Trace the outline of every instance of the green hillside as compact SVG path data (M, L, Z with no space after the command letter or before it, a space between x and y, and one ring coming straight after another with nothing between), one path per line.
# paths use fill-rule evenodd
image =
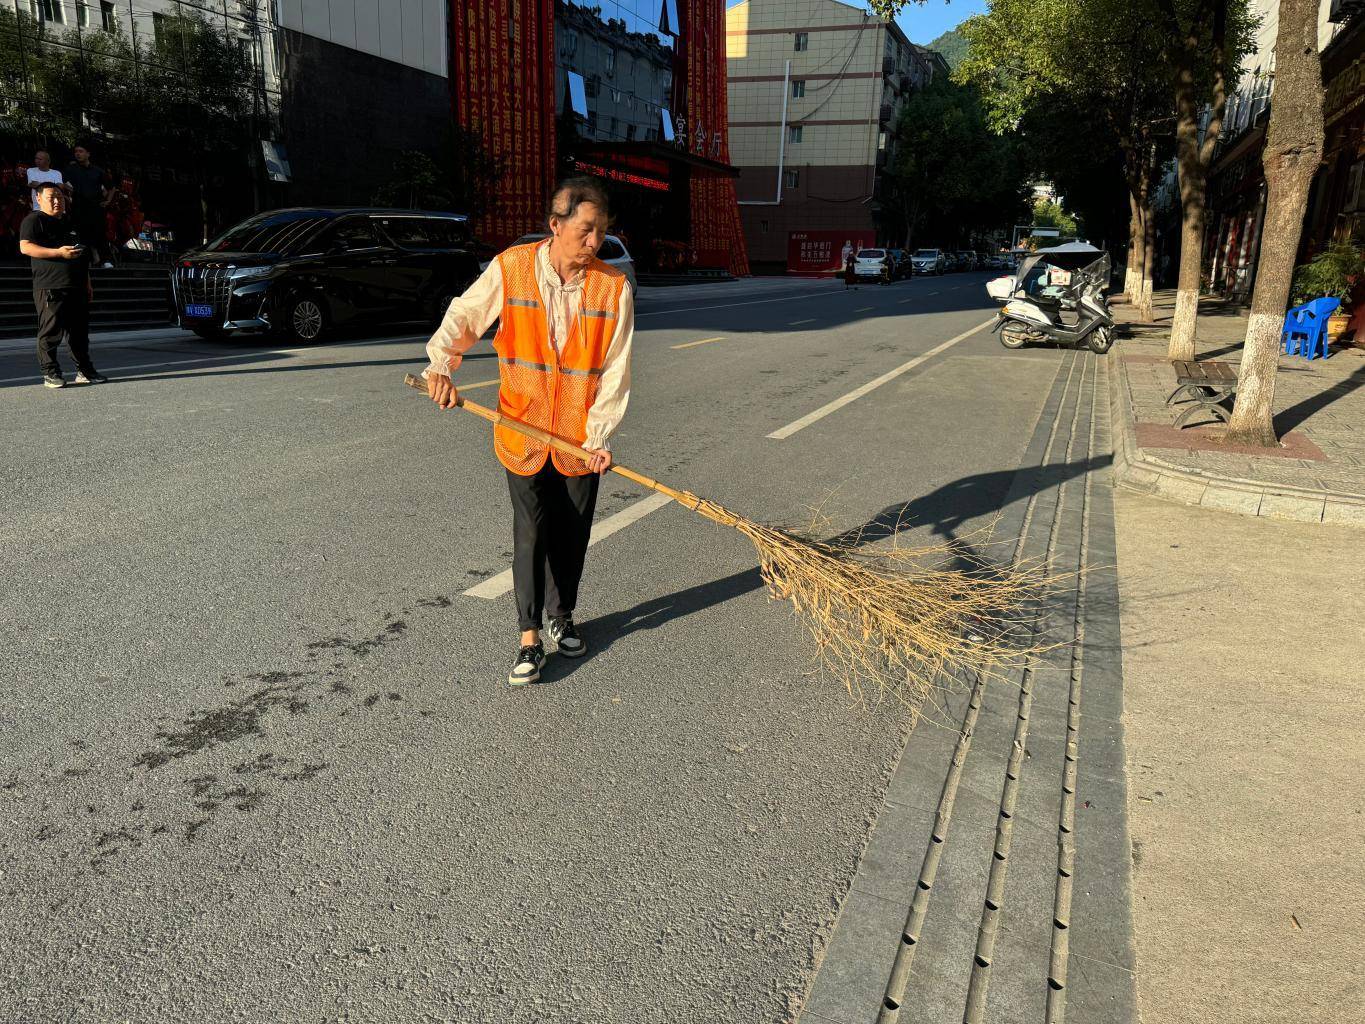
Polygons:
M940 52L951 68L955 70L967 54L968 46L967 40L954 29L944 33L928 44L926 48Z

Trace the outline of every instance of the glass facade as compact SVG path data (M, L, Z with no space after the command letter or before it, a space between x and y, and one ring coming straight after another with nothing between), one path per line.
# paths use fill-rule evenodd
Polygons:
M665 120L673 117L674 80L680 33L675 0L596 0L591 4L557 0L555 7L556 115L569 119L581 139L597 142L657 141L666 138Z

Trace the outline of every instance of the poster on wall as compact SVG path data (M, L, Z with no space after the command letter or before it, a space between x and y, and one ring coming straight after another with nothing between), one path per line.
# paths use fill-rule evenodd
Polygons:
M871 229L848 229L842 230L802 231L789 233L788 248L787 273L795 275L828 275L842 272L847 252L874 246L875 234Z

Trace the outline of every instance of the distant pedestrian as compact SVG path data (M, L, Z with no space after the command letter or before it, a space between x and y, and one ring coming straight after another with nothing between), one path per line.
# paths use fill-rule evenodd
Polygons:
M67 167L66 178L71 194L71 218L83 242L92 250L90 254L91 265L107 269L113 266L109 258L106 218L106 209L109 205L110 191L107 186L105 172L92 161L89 146L79 143L73 149L74 159Z
M20 227L20 251L31 258L35 306L38 314L37 354L45 388L64 388L67 384L55 354L64 338L76 365L75 384L101 384L107 379L95 370L89 354L89 307L93 294L88 271L89 253L81 244L74 226L66 216L67 196L56 182L44 181L38 187L40 210L29 215Z
M855 287L857 282L856 267L856 257L850 249L844 257L844 277L846 290Z
M62 173L52 167L50 153L44 149L40 149L35 153L34 164L26 170L26 179L30 189L30 198L32 211L40 211L38 184L48 182L54 183L64 188L64 179Z

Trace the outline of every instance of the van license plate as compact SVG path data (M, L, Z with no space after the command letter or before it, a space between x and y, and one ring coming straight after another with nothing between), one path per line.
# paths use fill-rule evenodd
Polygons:
M189 317L198 318L211 318L214 314L214 309L212 305L194 304L189 304L184 307L185 315Z

